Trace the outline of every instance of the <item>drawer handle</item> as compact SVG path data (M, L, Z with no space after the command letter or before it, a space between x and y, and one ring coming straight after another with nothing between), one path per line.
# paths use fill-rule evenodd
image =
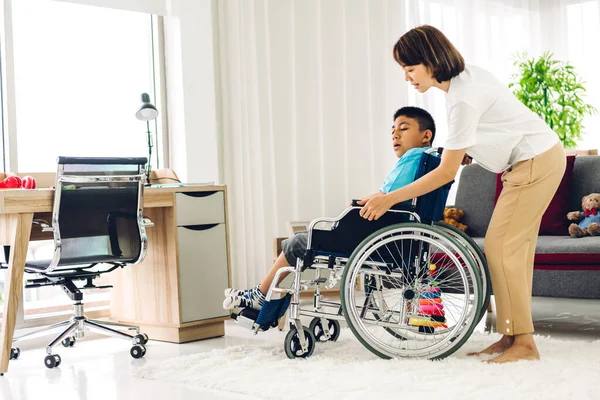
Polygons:
M215 223L211 224L202 224L196 225L180 226L183 228L196 231L201 231L211 229L221 224L218 223Z
M218 192L219 191L204 191L202 192L179 192L187 196L200 198L203 197L207 197L214 194Z

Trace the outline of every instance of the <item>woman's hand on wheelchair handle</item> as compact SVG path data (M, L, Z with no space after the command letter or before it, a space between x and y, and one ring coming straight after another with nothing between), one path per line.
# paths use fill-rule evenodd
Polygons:
M390 201L390 195L382 195L380 196L376 196L369 199L360 211L360 215L364 218L370 221L379 219L386 212L394 205Z
M380 191L377 192L364 198L360 200L356 201L356 204L360 206L364 206L369 200L375 197L377 197L385 195L385 193ZM351 201L350 206L352 206L352 202Z

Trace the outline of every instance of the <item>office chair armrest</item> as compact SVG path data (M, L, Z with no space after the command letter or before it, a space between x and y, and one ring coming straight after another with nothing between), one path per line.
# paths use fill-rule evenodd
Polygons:
M55 229L51 226L49 224L47 221L39 219L34 219L32 223L41 227L42 232L54 232Z
M154 223L153 222L150 218L144 217L143 220L143 224L145 228L149 228L154 227Z

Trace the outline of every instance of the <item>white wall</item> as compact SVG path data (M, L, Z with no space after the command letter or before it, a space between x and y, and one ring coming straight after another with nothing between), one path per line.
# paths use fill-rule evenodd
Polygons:
M213 2L209 0L166 0L165 41L167 93L170 153L170 165L183 182L205 182L212 181L219 182L219 151L218 147L216 98L214 62L217 58L213 44Z

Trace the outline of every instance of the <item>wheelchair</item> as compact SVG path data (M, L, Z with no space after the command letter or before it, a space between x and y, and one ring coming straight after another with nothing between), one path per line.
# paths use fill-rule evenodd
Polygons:
M394 206L376 221L367 221L359 215L361 207L355 201L336 218L314 219L309 226L307 247L304 257L297 259L297 265L278 269L260 312L253 309L244 309L238 314L231 314L237 323L252 329L255 334L276 326L289 307L290 328L283 345L288 358L306 358L312 354L317 342L336 341L340 334L340 321L345 321L354 335L364 347L381 358L414 357L428 359L442 359L452 354L464 344L487 311L492 285L484 255L468 235L452 226L440 222L452 183L404 204ZM441 148L423 152L416 178L424 175L440 165ZM340 283L340 302L325 300L321 294L322 286L329 289ZM300 304L300 292L314 287L312 307L303 309ZM287 272L294 277L290 288L279 287L280 276ZM314 279L302 281L301 274L308 269L316 271ZM313 317L309 326L303 326L299 316ZM329 278L322 277L324 270L329 270ZM275 293L282 297L274 299Z

